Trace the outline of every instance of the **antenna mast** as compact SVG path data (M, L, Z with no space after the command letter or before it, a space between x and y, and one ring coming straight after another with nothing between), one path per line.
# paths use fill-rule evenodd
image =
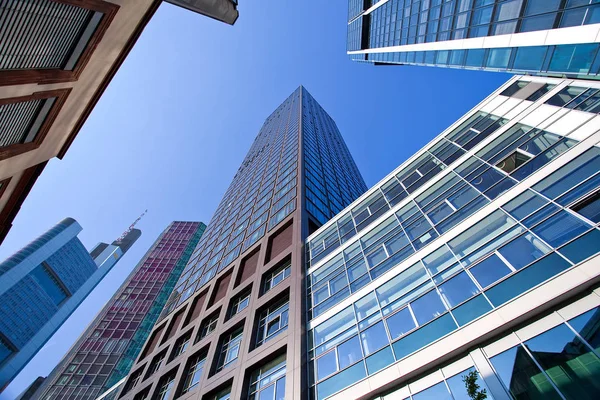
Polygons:
M120 242L121 241L133 230L135 226L142 218L147 212L148 210L146 209L127 229L120 237L116 239L116 242Z

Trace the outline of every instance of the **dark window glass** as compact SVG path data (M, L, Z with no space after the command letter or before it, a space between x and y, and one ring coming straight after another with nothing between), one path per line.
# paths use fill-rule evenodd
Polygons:
M525 342L524 345L528 348L532 355L545 371L554 383L566 398L571 400L596 399L600 396L600 360L566 325L562 324Z
M572 262L576 264L599 252L600 252L600 231L594 229L559 249L560 253L567 257Z
M595 223L600 223L600 191L598 191L581 202L571 207L575 211L589 220Z
M518 345L510 349L491 358L490 360L502 382L515 399L546 400L560 400L561 398L546 377L540 370L530 357L522 346Z
M600 308L595 308L568 321L572 328L581 335L586 342L600 354Z

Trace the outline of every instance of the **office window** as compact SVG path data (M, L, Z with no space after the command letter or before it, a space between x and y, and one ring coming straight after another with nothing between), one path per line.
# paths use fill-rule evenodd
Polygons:
M234 297L230 305L228 314L228 318L231 318L243 310L248 307L250 300L251 288L249 288L244 290Z
M571 205L571 209L591 221L595 223L600 223L600 191L597 191L583 200L572 206Z
M173 391L175 384L175 374L169 374L169 375L162 377L158 384L158 388L156 393L154 397L157 400L169 400L170 396Z
M259 322L257 336L257 346L258 346L287 330L288 323L289 303L287 299L280 301L269 307L265 310L261 312Z
M200 328L196 342L202 340L207 336L214 331L218 323L219 310L204 319L201 324Z
M148 387L135 395L133 399L134 400L147 400L149 396L150 392L150 387Z
M239 328L228 334L222 339L219 352L219 359L217 365L217 371L219 371L226 367L236 360L239 354L242 338L243 328Z
M191 330L176 340L175 345L170 357L170 360L172 360L184 353L189 346L191 338Z
M192 356L184 372L184 382L182 390L182 394L189 391L199 383L202 376L203 371L206 360L206 353L202 352L202 353Z
M143 372L143 367L142 367L130 375L129 379L126 384L124 390L123 388L123 393L127 393L136 386L141 380L141 379Z
M285 400L285 384L286 364L285 355L282 355L253 372L251 376L250 381L248 400Z
M220 390L217 392L213 394L208 396L206 400L230 400L231 398L231 387L227 387L227 388Z
M270 290L289 276L291 271L291 260L288 260L273 270L265 274L264 278L263 290L263 294Z
M154 357L149 367L146 377L147 378L159 370L162 365L164 360L166 356L166 350L160 353Z
M532 157L528 154L522 151L516 150L496 164L498 168L509 174L531 159Z

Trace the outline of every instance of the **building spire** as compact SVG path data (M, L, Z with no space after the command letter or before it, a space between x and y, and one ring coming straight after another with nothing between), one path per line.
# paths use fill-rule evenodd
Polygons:
M120 237L115 240L115 242L119 242L123 240L127 235L128 234L133 230L135 226L142 218L147 212L148 211L147 209L132 223Z

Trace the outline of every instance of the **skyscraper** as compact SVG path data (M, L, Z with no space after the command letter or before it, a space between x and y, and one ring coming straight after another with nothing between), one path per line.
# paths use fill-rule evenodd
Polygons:
M128 231L121 241L109 245L105 243L98 244L90 255L77 237L82 228L73 218L66 218L43 235L0 264L0 387L4 388L39 350L141 235L141 231L134 229Z
M56 399L95 399L107 389L118 383L129 371L133 362L138 355L166 301L206 227L202 222L177 222L170 224L157 239L125 281L92 322L70 350L37 391L33 398Z
M298 399L306 395L304 326L303 239L366 190L364 182L333 120L303 87L298 87L266 120L225 194L166 306L128 377L119 398L128 399L154 398L165 399L174 396L213 398L240 398L243 393L271 392L278 399Z
M23 1L1 0L0 17L0 244L6 236L18 211L50 158L57 157L62 159L97 102L163 0L35 0ZM238 17L237 0L171 0L172 3L232 25Z
M556 0L349 0L347 52L352 59L379 64L402 64L517 72L535 75L597 78L600 68L600 58L597 53L600 46L600 7L595 0L562 1Z
M591 399L600 398L600 230L600 84L593 81L518 76L511 79L307 239L308 360L311 394L313 399L469 399L462 377L474 370L481 389L487 390L488 399ZM365 210L377 217L365 222Z

